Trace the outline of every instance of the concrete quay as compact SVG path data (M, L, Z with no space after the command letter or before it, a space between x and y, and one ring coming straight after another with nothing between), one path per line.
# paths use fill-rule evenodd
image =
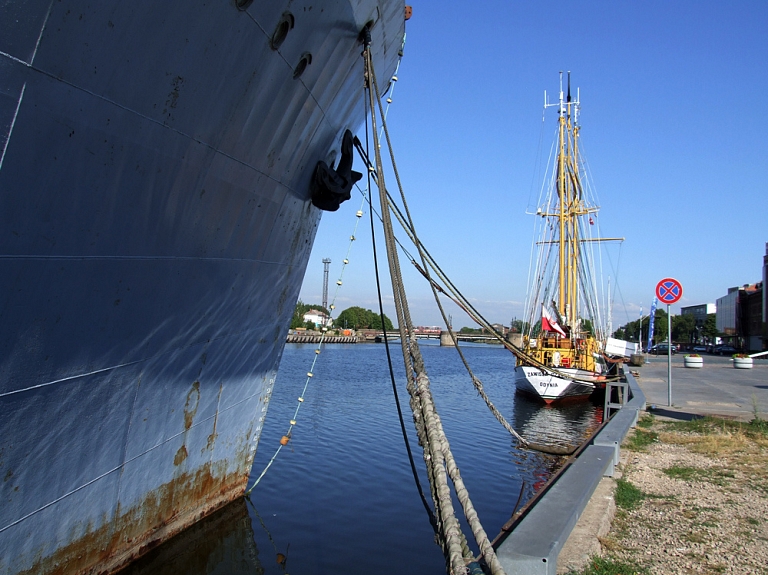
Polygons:
M667 356L646 355L646 363L638 367L624 367L636 374L636 378L645 396L649 411L660 417L676 419L688 419L692 417L710 415L750 422L754 417L756 408L761 419L768 419L768 358L754 358L752 369L734 369L732 358L702 354L704 362L702 368L684 368L683 363L684 352L672 356L671 371L671 388L672 406L668 406L668 367Z

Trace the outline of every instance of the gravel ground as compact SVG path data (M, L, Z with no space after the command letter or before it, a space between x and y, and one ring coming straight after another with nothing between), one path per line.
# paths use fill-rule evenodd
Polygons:
M711 573L768 574L768 439L764 436L751 436L736 429L723 429L710 434L670 431L669 424L656 420L650 429L638 429L636 433L657 433L658 439L640 451L630 451L622 472L622 479L646 494L634 509L618 509L609 533L601 539L603 557L639 566L638 571L656 574L688 574Z

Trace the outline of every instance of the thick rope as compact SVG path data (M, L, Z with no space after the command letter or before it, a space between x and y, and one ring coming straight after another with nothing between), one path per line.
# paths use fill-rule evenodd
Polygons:
M415 339L402 280L396 246L394 244L391 220L387 202L383 171L379 170L377 179L385 234L385 242L405 368L417 432L424 449L425 464L431 468L436 510L439 518L439 524L445 540L444 552L447 558L450 573L457 575L465 574L466 570L458 521L453 511L450 488L448 486L440 440L434 427L431 423L431 414L427 411L422 393L414 393L413 383L416 379L416 373L424 377L423 366ZM367 45L364 52L366 68L366 79L370 101L370 108L377 166L382 166L376 123L376 112L372 85L374 73L369 47ZM416 414L423 416L426 435L422 430L421 418L417 418Z
M371 232L373 257L380 316L390 378L401 430L414 480L422 502L427 512L438 542L442 547L443 543L436 516L427 503L419 478L408 437L396 383L385 322L385 316L383 308L383 299L381 293L381 288L376 245L374 219L373 220L374 209L369 211ZM371 186L372 170L368 169L367 201L372 207ZM365 104L366 148L368 147L368 103ZM399 69L399 61L396 70Z
M466 564L471 558L468 547L462 544L462 534L453 510L450 491L445 478L446 470L451 478L469 524L484 558L494 575L500 575L504 573L473 506L452 454L439 417L435 409L426 373L411 320L401 274L390 214L389 202L383 172L380 168L377 175L386 245L396 309L401 337L405 366L414 408L414 419L418 429L423 419L429 444L425 448L425 460L433 466L440 514L443 520L448 560L452 574L467 573ZM366 50L367 82L375 88L370 91L376 165L382 167L380 147L375 128L374 89L383 117L377 82L369 50ZM402 195L402 186L395 166L395 175ZM381 125L390 143L386 122ZM390 144L390 155L394 153Z

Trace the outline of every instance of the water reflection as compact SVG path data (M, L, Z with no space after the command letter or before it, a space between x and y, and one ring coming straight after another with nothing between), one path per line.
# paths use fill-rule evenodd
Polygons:
M120 573L120 575L259 575L264 573L255 541L250 517L244 499L238 499L145 555Z
M530 400L524 395L516 394L513 412L514 424L516 428L526 440L537 443L570 450L574 449L582 444L601 424L603 408L595 403L588 401L573 402L560 405L556 404L546 405Z
M518 392L515 396L511 424L526 440L536 444L557 448L569 452L581 446L601 425L603 408L597 402L585 401L562 404L545 405L530 399ZM520 508L534 496L561 467L565 461L564 457L529 449L521 448L515 445L512 450L512 457L521 480L520 497L516 508Z

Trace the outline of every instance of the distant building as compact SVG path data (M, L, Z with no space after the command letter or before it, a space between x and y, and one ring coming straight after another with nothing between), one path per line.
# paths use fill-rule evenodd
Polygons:
M763 350L768 349L768 241L765 247L766 249L766 253L763 262L763 285L764 289L762 291L762 312L763 334Z
M764 323L763 316L764 284L761 282L748 287L744 290L741 296L742 302L741 308L742 312L741 324L742 328L742 334L745 350L751 352L762 351L764 348Z
M324 311L313 309L311 309L303 315L303 319L305 323L310 322L314 323L316 328L323 327L330 327L332 323L331 319Z
M491 326L494 330L496 332L504 336L506 336L508 333L510 329L509 327L499 323L493 323L495 324L491 324ZM484 332L488 331L484 328L483 329L483 333Z
M695 319L696 335L697 342L702 340L701 331L709 314L715 314L717 310L717 305L710 303L706 304L702 304L691 306L681 307L681 315L693 315Z
M724 334L724 339L738 348L753 351L763 350L765 341L764 334L764 298L763 281L753 284L746 284L741 287L730 288L727 295L717 299L716 325L718 332Z
M740 287L734 287L728 289L728 294L716 300L716 327L718 332L729 338L736 337L738 325L739 295Z

